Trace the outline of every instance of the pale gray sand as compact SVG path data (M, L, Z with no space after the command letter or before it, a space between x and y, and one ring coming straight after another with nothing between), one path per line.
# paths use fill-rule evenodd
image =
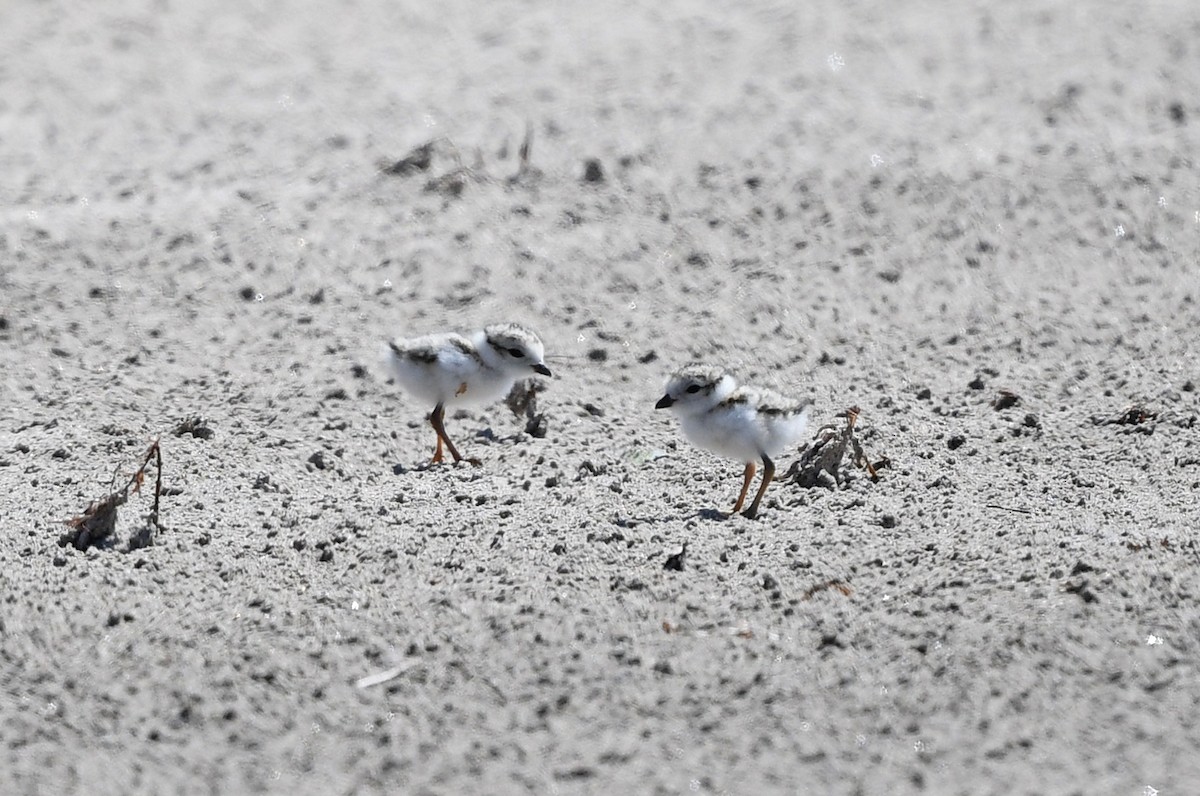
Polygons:
M39 4L8 11L0 28L0 362L4 412L0 416L0 793L467 792L1188 793L1200 779L1197 514L1200 309L1197 169L1200 17L1185 4L1008 4L1002 11L872 3L728 8L687 3L579 11L555 4L463 4L444 10L363 0L317 15L226 3ZM816 400L818 424L857 404L866 452L893 465L836 493L774 484L759 521L713 519L736 495L741 467L689 448L654 403L671 368L696 357L729 364L751 381ZM501 317L531 322L546 342L557 377L540 401L548 434L531 438L502 406L448 420L450 434L485 466L417 470L434 445L421 407L384 382L374 356L387 335L472 327ZM60 549L61 524L131 471L159 433L166 465L160 544L134 552ZM383 175L378 168L443 135L425 172ZM511 183L526 122L534 129L533 171ZM169 432L195 415L208 419L209 439ZM139 496L121 510L123 536L150 504ZM1021 397L1015 407L992 408L1002 388ZM603 181L583 181L587 160L598 160ZM682 572L663 565L687 541Z

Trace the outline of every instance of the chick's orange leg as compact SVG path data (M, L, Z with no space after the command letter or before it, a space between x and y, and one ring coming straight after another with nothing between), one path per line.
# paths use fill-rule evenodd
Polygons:
M430 463L433 464L440 463L444 461L443 452L443 443L441 435L437 433L436 449Z
M753 463L747 463L744 472L744 482L739 495L731 513L735 514L741 510L751 482L756 471L756 465Z
M757 515L760 504L766 491L774 476L775 470L775 466L772 460L765 455L762 457L764 467L762 481L754 499L749 508L745 511L744 516L750 519L754 519Z
M446 433L444 426L444 405L439 403L431 414L430 419L431 424L438 435L439 443L439 454L441 445L444 443L456 463L462 461L464 457L462 457L457 449ZM472 458L466 460L474 466L480 466L480 460ZM435 461L441 460L435 457Z
M430 464L440 463L444 461L443 446L448 446L450 451L456 462L460 459L458 452L446 435L444 424L444 405L439 402L429 416L429 422L435 431L437 438L436 449Z

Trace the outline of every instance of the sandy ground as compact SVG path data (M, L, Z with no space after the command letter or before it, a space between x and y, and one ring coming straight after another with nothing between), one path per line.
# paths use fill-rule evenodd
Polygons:
M1200 14L1191 3L973 3L645 4L344 2L319 13L260 3L113 0L102 4L22 3L4 10L0 40L0 793L117 793L1191 793L1200 781L1200 551L1196 544L1200 471L1200 169ZM857 469L837 492L776 482L757 521L719 516L737 494L740 466L690 448L654 403L671 368L693 359L722 362L753 382L816 400L816 426L857 404L866 454L892 462L875 483ZM450 418L449 431L483 466L420 468L433 448L425 412L388 383L375 358L382 339L500 320L523 320L541 331L557 375L539 400L548 433L531 437L503 405ZM150 506L147 489L121 508L114 542L82 551L59 545L64 523L133 473L151 440L161 436L164 490L157 545L128 549ZM425 169L380 171L427 141L436 141ZM517 150L529 124L533 156L521 172ZM663 566L687 542L682 571Z

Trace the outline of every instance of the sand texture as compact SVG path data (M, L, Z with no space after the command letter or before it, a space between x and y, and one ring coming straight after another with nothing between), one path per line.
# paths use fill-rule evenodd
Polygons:
M118 0L9 3L0 28L0 794L462 793L1185 794L1200 789L1200 426L1200 9L1187 2L842 3L441 3L364 0L319 4ZM670 413L653 410L669 372L693 359L726 365L749 383L814 401L812 435L857 405L856 437L879 480L845 456L838 489L776 481L757 520L724 516L739 490L742 465L690 447ZM387 337L476 328L494 320L524 321L541 333L554 374L525 418L499 405L449 415L448 433L483 466L424 467L435 442L422 407L390 384L377 356ZM83 550L61 542L71 519L115 489L125 498L109 536ZM158 533L146 534L158 468L134 476L155 438L163 457Z

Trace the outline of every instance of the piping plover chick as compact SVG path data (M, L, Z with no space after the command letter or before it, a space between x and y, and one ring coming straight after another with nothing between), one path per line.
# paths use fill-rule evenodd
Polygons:
M434 406L428 418L438 438L431 464L443 461L443 443L456 463L464 459L446 433L443 422L446 408L489 404L505 396L517 380L533 373L551 377L551 372L544 363L544 347L537 333L516 323L502 323L488 326L467 336L454 333L435 334L409 339L394 339L389 343L384 355L399 385L414 396ZM478 465L478 459L467 459L471 464Z
M743 486L731 513L736 513L742 508L758 462L763 464L762 483L744 516L754 518L775 472L774 458L797 442L805 431L811 401L790 399L768 390L739 386L733 376L721 368L703 365L689 365L675 372L667 383L665 395L657 402L656 409L672 408L679 416L684 435L695 445L745 463Z

